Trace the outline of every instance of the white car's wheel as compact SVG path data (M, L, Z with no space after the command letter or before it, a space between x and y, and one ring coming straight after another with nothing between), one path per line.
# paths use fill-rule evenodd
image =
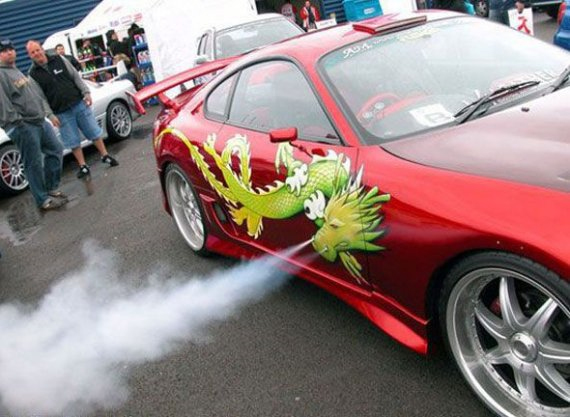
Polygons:
M109 137L118 140L126 139L130 136L133 126L132 117L128 106L122 102L118 101L113 101L109 106L107 110L107 130Z
M209 253L205 248L207 234L207 230L201 205L199 199L186 175L179 166L173 164L168 166L165 176L165 189L172 216L176 225L186 242L194 252L203 255Z
M24 191L28 186L28 182L25 174L23 161L20 153L14 144L6 144L0 148L0 192L5 195L15 195Z
M441 324L446 343L465 379L478 396L498 415L506 417L561 417L570 415L570 285L542 266L518 256L502 253L483 253L466 259L452 269L444 285L440 310Z

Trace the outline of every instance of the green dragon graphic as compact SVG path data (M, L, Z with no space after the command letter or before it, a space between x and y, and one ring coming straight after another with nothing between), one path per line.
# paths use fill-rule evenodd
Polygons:
M212 171L199 147L195 145L180 131L174 128L166 128L155 140L155 147L167 133L179 139L188 147L192 159L208 183L226 203L232 219L239 227L245 223L248 235L255 239L259 238L263 230L263 219L287 219L304 212L308 218L314 222L318 229L312 240L312 247L327 261L334 262L339 258L349 273L358 281L362 281L362 268L350 250L379 251L385 248L370 242L382 236L383 231L375 231L384 218L379 213L382 203L387 203L391 197L387 194L380 195L376 186L367 193L361 185L362 167L354 178L350 173L350 160L343 154L337 154L331 151L324 157L314 155L310 163L306 164L293 157L293 146L289 143L279 144L275 161L276 174L282 166L286 169L286 181L277 181L263 188L253 188L251 181L250 154L249 143L244 135L236 135L229 139L219 155L214 147L216 135L210 134L202 146L204 152L212 157L223 178L222 183ZM231 166L232 154L239 157L239 172L235 173Z

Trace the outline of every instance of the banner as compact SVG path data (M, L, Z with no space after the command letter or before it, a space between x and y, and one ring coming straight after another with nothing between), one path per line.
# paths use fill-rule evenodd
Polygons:
M534 35L533 22L533 15L532 8L525 8L521 14L515 9L509 10L509 23L511 27L517 30L530 35Z

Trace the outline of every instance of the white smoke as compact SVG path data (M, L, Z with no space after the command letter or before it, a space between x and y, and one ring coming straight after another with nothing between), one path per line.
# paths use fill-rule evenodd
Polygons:
M288 275L277 268L278 258L264 258L213 274L208 279L183 277L165 279L165 272L152 274L136 287L131 283L135 280L120 278L117 260L110 251L101 249L91 241L82 247L87 260L84 268L65 277L35 306L9 304L0 306L0 397L4 406L14 415L57 415L84 414L99 409L112 409L123 403L129 394L125 370L126 366L156 359L169 353L181 343L203 341L209 324L231 317L246 304L256 301L280 287L286 280Z

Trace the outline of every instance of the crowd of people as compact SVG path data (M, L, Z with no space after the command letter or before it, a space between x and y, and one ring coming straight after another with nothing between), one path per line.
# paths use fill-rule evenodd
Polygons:
M81 145L80 132L93 143L101 155L101 161L111 166L119 165L118 161L108 153L102 138L103 132L96 120L91 109L92 101L89 88L85 84L76 68L67 60L60 55L48 56L39 41L31 40L25 46L33 64L27 77L16 66L16 49L9 39L0 40L0 125L13 142L20 152L31 192L38 207L43 210L50 210L59 208L67 203L67 196L58 188L61 177L64 145L71 150L79 165L78 178L89 178L90 170L85 161ZM54 127L59 128L61 141L57 138Z

